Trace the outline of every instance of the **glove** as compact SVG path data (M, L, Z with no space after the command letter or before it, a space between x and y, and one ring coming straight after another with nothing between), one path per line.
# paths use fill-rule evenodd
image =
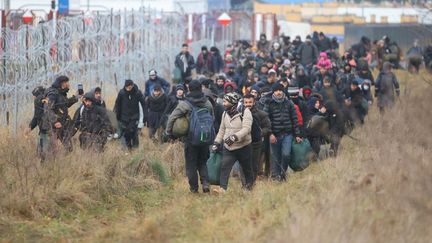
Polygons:
M210 146L210 152L214 153L218 152L219 148L220 148L220 144L216 143L214 143L214 144Z
M238 137L236 135L232 135L230 136L226 139L225 140L224 142L229 146L230 146L236 142L238 141Z

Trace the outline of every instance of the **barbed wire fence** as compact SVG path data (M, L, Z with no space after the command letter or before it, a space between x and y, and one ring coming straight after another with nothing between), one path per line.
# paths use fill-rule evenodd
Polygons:
M125 79L131 79L135 81L142 87L150 69L155 69L164 77L170 79L174 66L175 56L179 53L181 46L185 39L185 17L177 13L164 13L152 11L148 9L141 9L138 11L100 12L89 15L84 14L79 16L62 18L53 23L52 21L41 23L35 26L27 25L20 26L17 30L5 29L1 30L0 67L0 127L9 126L16 133L20 124L24 122L21 115L27 111L22 108L32 103L31 91L34 87L41 85L48 87L58 75L67 75L70 79L73 86L80 82L87 88L96 86L113 85L118 89L122 86ZM206 38L191 43L191 49L195 51L202 45L208 45L212 42Z

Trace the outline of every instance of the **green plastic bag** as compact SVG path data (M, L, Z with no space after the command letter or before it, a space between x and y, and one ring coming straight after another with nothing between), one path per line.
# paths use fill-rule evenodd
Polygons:
M220 153L213 153L213 152L209 154L211 155L207 161L208 179L210 184L213 185L219 185L220 183L220 178L222 162L222 154Z
M310 162L310 160L312 153L312 148L308 139L303 139L302 143L297 143L295 139L292 141L291 160L289 164L290 168L294 170L295 171L301 171L308 167Z
M176 84L181 82L182 76L182 70L181 72L180 68L176 67L173 71L173 78L172 76L173 83L177 83Z

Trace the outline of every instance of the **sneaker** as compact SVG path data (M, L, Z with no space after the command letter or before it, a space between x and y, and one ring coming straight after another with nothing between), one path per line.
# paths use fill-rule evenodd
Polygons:
M196 189L190 188L190 192L193 193L198 193L198 189Z
M216 189L215 187L212 191L217 194L223 194L227 191L221 187L217 187Z

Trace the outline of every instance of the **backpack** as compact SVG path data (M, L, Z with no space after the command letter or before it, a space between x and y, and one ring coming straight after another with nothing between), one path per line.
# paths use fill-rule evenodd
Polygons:
M190 105L192 109L189 120L188 140L191 144L196 146L203 145L209 145L213 144L215 138L215 134L214 121L213 116L207 108L200 108L195 106L188 101L185 101Z
M252 143L253 143L257 142L262 141L262 131L259 119L251 112L252 114L253 120L251 128L251 133ZM243 122L244 108L240 117L242 122Z

